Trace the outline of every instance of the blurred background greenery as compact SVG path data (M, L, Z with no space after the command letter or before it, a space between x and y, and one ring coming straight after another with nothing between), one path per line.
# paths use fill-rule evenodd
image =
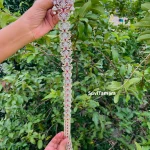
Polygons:
M150 59L149 55L150 49L149 45L150 11L150 7L149 3L143 4L149 0L143 0L75 0L75 11L70 20L72 27L71 27L73 47L73 92L72 115L72 135L74 150L150 150ZM0 150L34 150L43 149L55 134L63 130L63 119L62 72L61 68L58 25L54 30L50 32L42 38L34 42L27 45L10 58L3 62L3 69L1 73L0 86ZM28 0L24 1L18 0L0 0L0 29L14 21L30 7L32 6L34 0ZM130 26L121 24L116 26L109 22L109 18L111 14L117 15L119 17L127 17L130 22ZM89 91L115 91L117 96L102 96L98 95L92 96L87 95ZM140 34L145 36L138 40Z
M31 7L34 1L35 0L28 0L24 1L20 0L4 0L4 6L12 12L18 12L18 11L22 14L23 13L30 7Z

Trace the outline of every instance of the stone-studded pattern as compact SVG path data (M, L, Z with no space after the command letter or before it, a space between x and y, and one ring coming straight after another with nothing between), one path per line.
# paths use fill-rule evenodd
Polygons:
M54 5L53 9L54 13L58 13L58 16L60 20L59 26L60 32L60 41L61 53L62 57L61 59L62 63L62 67L64 80L63 90L64 98L64 135L70 139L70 141L67 146L67 150L73 150L72 146L71 137L71 111L72 93L72 78L71 80L72 72L71 74L72 68L72 63L71 65L72 59L71 55L72 53L72 47L71 49L72 44L70 39L71 35L70 30L69 32L70 26L70 24L68 20L70 16L70 14L74 9L74 4L73 0L55 0L53 1Z

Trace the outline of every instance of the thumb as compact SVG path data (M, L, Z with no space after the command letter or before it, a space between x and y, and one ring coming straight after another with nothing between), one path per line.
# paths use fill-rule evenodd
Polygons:
M59 146L58 150L66 150L66 147L69 141L67 137L65 140L64 138L63 142L62 140Z

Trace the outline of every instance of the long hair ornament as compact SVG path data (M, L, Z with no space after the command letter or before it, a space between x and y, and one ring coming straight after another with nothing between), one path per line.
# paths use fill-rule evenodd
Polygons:
M72 44L70 38L71 38L71 34L69 30L70 28L70 24L68 20L70 16L74 9L74 1L72 0L53 0L54 5L53 9L53 13L58 13L58 16L60 21L59 25L60 33L60 38L61 56L62 67L64 80L63 85L64 104L64 132L65 136L69 138L70 140L67 146L67 150L73 150L72 146L71 137L71 110L72 92L72 78L71 80L72 72L71 74L72 68L72 63L71 65L72 59L71 55L72 53Z

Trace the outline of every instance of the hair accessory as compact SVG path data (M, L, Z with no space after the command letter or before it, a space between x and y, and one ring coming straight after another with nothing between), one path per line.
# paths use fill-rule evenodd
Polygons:
M70 28L70 23L68 20L74 9L74 1L72 0L54 0L53 2L54 6L52 9L54 14L56 14L57 13L60 20L59 26L60 32L60 38L61 56L62 67L64 80L63 82L64 86L63 84L64 105L64 132L65 136L69 138L69 142L67 146L67 150L73 150L72 146L71 137L71 110L72 94L71 96L72 90L72 78L71 80L72 72L72 63L71 65L72 59L71 55L72 53L72 44L70 38L71 38L71 34L69 30Z

